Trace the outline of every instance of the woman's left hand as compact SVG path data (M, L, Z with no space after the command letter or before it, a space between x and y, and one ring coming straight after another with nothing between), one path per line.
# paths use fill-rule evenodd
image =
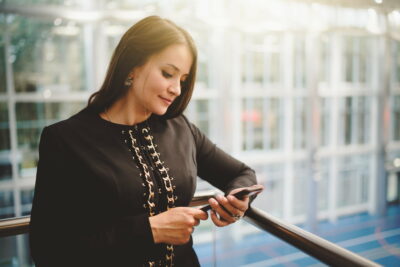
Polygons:
M210 198L209 203L212 209L211 214L211 218L213 222L216 226L221 227L226 226L235 222L241 218L244 214L248 208L249 204L249 198L250 197L246 196L241 200L233 196L233 194L242 190L242 188L238 188L231 191L228 196L225 197L220 195L215 198Z

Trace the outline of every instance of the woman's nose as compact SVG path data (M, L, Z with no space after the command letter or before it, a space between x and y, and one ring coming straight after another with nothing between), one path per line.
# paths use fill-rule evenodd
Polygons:
M179 96L181 93L181 84L179 80L178 82L171 84L169 88L168 92L174 95Z

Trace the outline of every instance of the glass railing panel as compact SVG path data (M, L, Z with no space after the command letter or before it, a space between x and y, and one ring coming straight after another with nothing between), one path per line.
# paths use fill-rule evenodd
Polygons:
M21 235L5 237L0 238L0 267L30 267L34 266L33 262L30 256L29 249L29 241L28 234L23 234L25 235Z
M320 263L320 262L270 234L256 228L245 221L242 221L232 225L222 228L214 227L209 234L215 238L201 244L195 243L196 254L198 254L201 266L211 267L220 266L260 266L307 266Z
M210 267L215 266L216 260L216 243L217 239L216 232L217 234L216 228L211 221L212 220L208 220L200 223L200 225L196 227L193 236L194 248L199 259L200 263L202 267Z
M222 228L213 226L209 229L203 226L203 231L195 231L195 248L202 266L236 266L255 267L278 266L326 266L318 260L270 234L259 229L245 221L241 220L235 224ZM399 256L400 248L400 205L393 205L388 207L388 211L386 217L379 217L365 213L342 217L335 222L324 221L320 222L313 234L321 237L372 261L385 266L397 266L400 262Z

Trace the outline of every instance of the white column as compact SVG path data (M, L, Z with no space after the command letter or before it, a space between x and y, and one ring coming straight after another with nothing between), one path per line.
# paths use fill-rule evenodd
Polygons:
M283 37L282 59L282 64L286 71L282 73L282 81L285 93L282 104L283 106L284 121L283 130L283 148L285 155L286 162L283 162L284 172L283 190L285 193L283 200L283 216L285 220L291 221L293 214L293 196L294 190L293 186L294 180L293 164L292 160L293 150L293 109L293 59L293 37L291 33L285 33Z
M328 203L329 217L330 221L334 222L337 218L337 211L338 179L338 158L336 154L338 145L339 135L338 137L339 129L339 98L333 93L338 91L340 84L342 65L341 57L342 53L342 43L341 36L335 33L332 33L331 38L331 45L330 50L332 63L331 61L332 66L330 75L331 75L330 79L331 83L329 87L330 92L332 92L331 123L330 147L330 150L334 152L331 158L329 171L330 173L329 178L330 176L329 184L328 188L330 188L329 193L329 199Z
M101 21L99 24L93 27L94 34L93 47L92 46L93 52L93 64L92 68L93 82L92 87L86 88L91 92L99 90L104 80L106 75L107 67L109 64L111 58L106 55L113 53L107 50L107 37L106 28L109 26L108 22ZM88 83L87 86L91 86ZM88 62L90 61L88 58Z
M382 89L378 93L378 127L376 128L377 134L378 151L377 160L377 173L374 175L377 177L377 181L375 189L376 193L375 211L381 216L386 215L386 204L387 176L385 167L386 155L386 147L388 143L389 131L390 126L389 121L384 119L385 115L390 113L389 100L389 92L391 77L392 59L391 50L392 40L386 34L385 36L382 48L383 53L382 55L384 59L381 68L380 76L381 80L380 84Z
M231 125L230 129L232 130L232 142L230 147L232 147L232 151L236 154L240 153L243 140L241 120L242 103L241 98L242 82L242 68L243 62L241 62L243 50L240 33L232 33L232 64L231 77L230 79L232 82L230 90L231 100L231 115L229 120Z
M318 183L317 174L319 171L319 160L317 157L317 152L319 145L319 139L320 129L319 124L320 118L319 103L318 86L320 62L319 36L315 33L310 33L306 35L305 45L307 61L305 65L306 67L307 87L306 112L306 143L308 158L308 167L307 176L308 185L307 210L307 226L310 231L315 232L317 226L318 202Z
M83 54L84 58L84 69L86 70L85 89L92 92L95 84L94 75L94 68L95 64L94 57L94 44L93 40L94 32L94 28L92 23L85 23L83 26L83 40L84 50Z
M369 130L370 132L370 144L374 149L370 161L371 164L369 178L369 190L368 209L371 214L376 214L377 212L375 203L377 202L377 194L376 189L377 185L378 161L378 152L377 154L379 144L378 139L378 130L380 117L379 116L379 93L378 95L380 77L379 76L381 66L379 58L379 53L384 48L385 38L376 38L378 39L373 41L371 52L373 53L371 60L371 88L372 93L371 96L371 126Z

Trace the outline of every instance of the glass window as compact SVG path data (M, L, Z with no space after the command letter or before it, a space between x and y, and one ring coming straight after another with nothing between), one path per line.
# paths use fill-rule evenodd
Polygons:
M318 187L317 193L318 201L317 206L318 204L318 209L319 211L323 211L328 209L328 203L329 199L328 199L330 192L329 184L330 176L330 160L328 159L322 159L324 160L320 160L318 168L320 170L315 174L318 182L317 189Z
M345 81L353 83L363 83L370 82L370 74L371 70L370 63L371 65L371 60L370 37L363 37L345 36L344 39L344 50L345 74Z
M296 162L294 165L294 172L295 174L293 178L293 215L295 216L299 215L303 215L306 211L307 200L308 196L308 188L309 190L308 181L308 172L307 168L308 164L305 162Z
M105 35L107 44L105 51L104 50L105 61L108 64L104 67L106 71L107 66L110 61L114 51L118 44L122 36L125 32L132 25L129 23L118 23L118 24L111 21L106 21L101 25ZM104 37L104 35L97 35L96 38L100 38Z
M263 150L278 149L282 147L282 120L281 122L282 113L281 100L274 98L248 98L243 100L242 124L243 138L243 150Z
M321 98L320 111L321 116L320 117L321 122L320 123L320 146L328 146L330 141L331 135L330 127L331 121L330 117L331 113L331 99L329 98Z
M356 118L357 124L355 127L356 131L357 129L356 143L360 144L364 144L369 143L370 137L370 108L371 106L370 101L371 103L370 98L365 96L361 96L356 99L356 103L357 107L356 112Z
M14 200L13 191L0 191L0 219L8 218L11 217L15 217L14 202Z
M7 103L3 102L2 104L0 101L0 180L8 180L12 178L12 169L10 161L9 153L10 149L10 135L9 126L8 111L8 107Z
M283 214L283 200L285 196L283 185L283 179L284 166L281 164L271 164L267 165L255 166L254 169L256 171L257 177L259 183L264 185L264 191L260 194L257 197L253 203L255 206L276 216L281 217Z
M340 103L341 120L340 121L341 132L343 135L340 140L342 144L364 144L370 142L370 116L371 111L370 106L370 97L360 96L358 97L347 97L342 99Z
M275 85L282 81L281 64L282 66L281 49L283 45L283 39L279 36L270 36L265 39L265 48L266 52L265 59L265 65L266 79L265 83Z
M196 82L199 82L205 85L205 89L207 89L209 87L209 83L208 74L209 70L207 62L204 58L201 58L199 57L196 76Z
M252 81L259 84L262 84L264 79L264 59L263 55L265 55L261 52L254 52L251 54L252 58L254 72L253 73Z
M21 190L20 194L21 198L21 202L22 216L29 215L31 211L32 203L33 199L34 191L33 189L30 189L26 190Z
M209 135L210 131L209 126L210 122L209 113L209 105L210 100L198 100L197 103L196 108L197 120L197 124L199 128L200 129L207 135Z
M4 102L0 102L0 152L6 150L6 151L10 149L10 135L9 128L8 109L8 104Z
M0 180L8 180L12 178L12 166L11 166L9 153L10 149L10 135L8 117L8 107L7 103L0 103Z
M4 40L2 35L0 35L0 93L6 92L7 91L6 86L6 70L5 51L5 45ZM4 27L4 20L2 15L0 15L0 29Z
M21 160L19 164L20 177L30 177L35 175L38 157L37 150L42 129L46 126L62 119L65 119L79 111L86 104L82 102L74 102L70 103L67 102L63 103L17 103L16 106L17 128L17 134L18 148L21 154Z
M260 86L264 86L269 87L275 85L281 81L281 53L280 49L281 43L281 38L278 36L270 36L264 39L264 36L258 37L253 36L246 41L248 42L243 55L243 81L247 83L254 83Z
M262 38L257 37L253 36L249 36L246 40L246 45L243 58L244 64L243 72L244 76L244 81L247 83L254 83L261 86L263 81L264 68L263 47L263 42Z
M33 4L40 5L51 5L70 6L77 6L81 5L80 1L78 0L12 0L13 5L14 4L25 5L35 5ZM10 2L12 1L7 1Z
M307 71L306 62L306 54L305 37L303 36L295 36L294 39L294 56L293 60L294 72L293 70L294 78L294 88L303 89L306 87L306 69Z
M26 267L30 267L35 266L29 252L30 251L29 246L29 234L23 234L23 235L4 237L0 237L0 266L5 267L12 267L17 266Z
M263 81L263 68L264 62L263 55L264 54L259 51L246 51L245 54L244 58L245 66L244 70L245 74L245 82L249 83L253 83L257 84L261 86L261 85Z
M282 99L276 98L264 98L264 112L265 116L264 127L264 149L269 150L277 150L282 148L283 144L283 110Z
M85 90L85 75L83 57L83 48L82 27L74 22L57 19L54 21L47 22L30 18L15 16L11 21L9 27L11 30L11 47L13 62L15 91L20 92L34 92L59 93Z
M246 150L263 149L263 120L262 99L251 98L243 100L243 107L244 107L242 115L243 127L242 126L243 132L243 149Z
M309 177L310 173L308 169L309 164L304 161L302 162L295 162L293 168L294 168L293 187L293 215L296 216L305 214L307 209L309 186ZM328 209L329 182L329 160L322 160L316 163L317 165L316 171L313 175L315 176L317 184L316 185L316 192L318 200L317 203L317 208L319 211Z
M348 37L344 39L344 52L345 72L345 81L351 82L352 80L353 82L353 70L354 72L353 65L354 64L353 57L353 51L352 38L350 37Z
M4 180L8 180L12 178L12 166L11 166L9 153L10 149L10 133L9 129L8 108L8 104L4 102L0 102L0 181Z
M352 122L352 97L348 97L344 99L344 102L341 107L342 109L342 114L341 112L342 118L341 122L342 124L342 129L341 133L344 134L344 138L341 140L344 140L344 144L350 144L351 142Z
M398 41L393 40L392 43L392 52L393 66L392 64L393 72L392 79L393 83L400 83L400 42Z
M297 149L302 149L306 147L306 125L307 121L306 120L307 116L306 105L306 99L304 98L295 98L294 101L294 135L293 133L294 141L294 148Z
M397 96L393 96L392 99L392 140L395 141L400 141L400 97L399 95Z
M188 110L189 114L188 116L193 123L205 134L209 137L210 131L210 107L212 100L208 99L199 99L197 100L193 100L190 102Z
M220 36L214 33L202 25L197 24L195 28L190 24L182 25L193 37L197 47L197 52L198 54L197 59L196 88L207 89L212 88L216 88L216 84L220 79L222 70L218 68L219 61L223 57L216 51L219 51L218 47L219 41Z
M370 157L366 155L362 155L360 156L346 156L342 158L338 175L338 206L341 207L349 206L368 202L369 187Z
M322 34L320 43L321 47L321 62L320 77L320 81L328 83L330 82L330 75L332 66L330 65L332 64L331 59L331 51L330 53L331 45L331 39L328 35L323 35Z
M118 0L114 1L106 0L97 0L92 2L96 2L99 7L101 7L109 9L119 9L123 10L128 9L135 9L137 10L150 12L156 14L159 12L160 5L157 0L143 0L139 1L127 0ZM176 3L174 4L171 3L174 8L174 16L178 17L181 16L179 8L184 8L188 5L177 5L176 2L178 1L173 1ZM143 18L146 14L147 13L143 13ZM80 2L80 0L76 0L74 1Z
M9 159L9 155L8 154L0 156L0 181L13 179L12 178L12 168L11 163Z

